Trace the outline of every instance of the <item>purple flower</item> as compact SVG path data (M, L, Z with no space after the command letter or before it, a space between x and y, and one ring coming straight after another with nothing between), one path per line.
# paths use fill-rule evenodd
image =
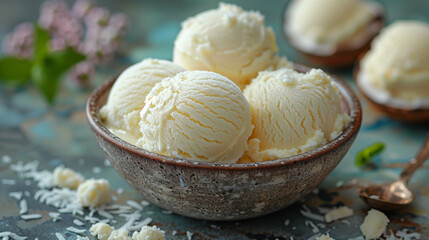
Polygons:
M95 69L94 65L92 62L88 61L78 63L71 71L70 77L73 82L80 87L84 87L89 86L90 82L93 77Z
M88 13L85 18L85 21L86 25L88 28L98 26L105 26L108 24L110 16L110 10L109 12L106 8L100 7L93 7Z
M87 0L76 0L72 8L72 11L74 15L80 19L85 19L85 18L89 12L95 5L93 1Z
M15 28L13 32L9 33L3 40L2 47L5 54L17 57L24 58L31 58L34 54L34 31L33 24L29 22L24 23L20 24Z

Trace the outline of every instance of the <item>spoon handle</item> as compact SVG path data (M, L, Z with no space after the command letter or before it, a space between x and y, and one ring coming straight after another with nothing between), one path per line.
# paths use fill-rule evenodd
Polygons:
M429 156L429 133L426 137L424 144L423 144L415 158L413 158L410 162L404 169L400 176L401 180L406 183L412 175L417 169Z

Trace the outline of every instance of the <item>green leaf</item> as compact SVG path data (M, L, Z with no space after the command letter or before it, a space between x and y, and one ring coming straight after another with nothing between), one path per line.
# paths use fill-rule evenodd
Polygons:
M373 157L380 153L384 150L385 146L385 144L383 143L374 143L374 144L364 149L357 154L355 161L355 165L359 167L361 167L367 165Z
M54 100L59 87L60 80L63 74L71 67L77 63L85 59L85 56L77 52L72 48L70 47L64 50L52 52L47 52L44 57L33 66L32 71L32 78L38 89L42 92L46 99L49 103L53 103Z
M33 63L31 60L26 59L22 59L14 57L5 57L0 59L0 81L7 84L16 85L22 85L28 82L31 76L31 70Z
M35 39L35 61L38 62L42 61L42 60L48 52L48 43L50 39L50 35L49 35L48 31L47 31L39 26L40 25L36 24L34 25Z

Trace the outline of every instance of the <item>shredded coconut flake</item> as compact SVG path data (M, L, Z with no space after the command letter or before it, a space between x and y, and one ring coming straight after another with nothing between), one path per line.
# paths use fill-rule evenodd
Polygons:
M125 202L130 206L135 208L139 210L143 210L142 206L136 202L132 200L129 200Z
M2 179L2 184L7 185L15 185L16 184L16 180L14 179Z
M193 233L189 231L186 231L186 235L188 239L189 240L191 240L193 235Z
M306 220L305 223L306 226L310 226L313 233L319 233L320 231L318 227L312 222L308 220Z
M28 212L28 208L27 201L24 199L23 198L20 202L20 209L19 214L24 214Z
M80 234L85 232L88 230L84 229L80 229L73 227L70 227L66 228L66 229L71 232Z
M75 225L79 226L83 226L86 224L81 221L77 219L74 219L73 222Z
M61 233L57 232L56 231L55 235L58 240L67 240L65 238Z
M286 221L285 219L284 226L289 226L290 222L290 221L288 218Z
M12 162L12 158L11 157L7 155L3 155L2 158L1 157L3 163L8 164Z
M324 217L322 215L316 214L312 212L311 211L304 203L302 206L304 209L305 210L300 210L301 214L306 217L311 219L319 221L324 222Z
M24 192L11 192L10 191L9 196L19 201L20 200L22 199L23 193Z
M3 239L9 239L9 237L15 240L24 240L28 238L26 237L17 235L17 234L7 231L5 232L0 232L0 237Z
M25 220L34 220L39 219L43 217L41 214L28 214L24 215L21 215L21 218Z

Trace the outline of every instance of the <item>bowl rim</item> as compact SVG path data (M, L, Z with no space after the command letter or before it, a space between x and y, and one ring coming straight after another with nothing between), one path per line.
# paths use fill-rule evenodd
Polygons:
M148 151L125 141L115 135L106 128L100 118L99 111L101 104L99 104L100 98L107 95L117 78L117 76L106 81L92 92L89 97L86 104L86 114L89 125L95 134L97 134L107 141L119 148L147 159L151 159L160 163L184 167L209 169L224 170L249 170L265 168L271 168L289 165L311 161L313 159L329 152L352 139L358 133L362 119L362 109L359 99L351 88L345 81L334 75L327 72L332 79L336 84L344 100L347 104L349 109L349 115L351 119L345 129L333 140L321 146L306 152L300 154L278 159L263 162L249 163L208 163L187 159L170 157ZM303 65L294 63L294 69L300 72L307 72L313 68Z

